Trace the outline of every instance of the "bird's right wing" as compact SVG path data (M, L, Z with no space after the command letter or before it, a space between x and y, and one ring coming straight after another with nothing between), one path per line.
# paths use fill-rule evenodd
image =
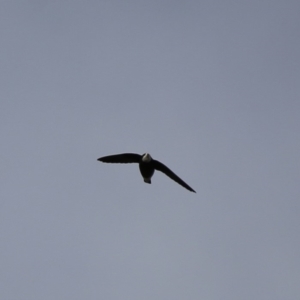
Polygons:
M141 156L141 155L133 153L122 153L124 154L119 154L107 156L102 157L97 160L106 163L139 163Z

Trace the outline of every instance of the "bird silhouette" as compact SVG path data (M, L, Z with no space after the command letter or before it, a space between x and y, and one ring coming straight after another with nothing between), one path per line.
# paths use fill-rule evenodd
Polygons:
M151 178L153 175L155 170L161 171L166 175L185 188L190 191L196 193L193 189L166 166L162 163L152 158L149 153L145 153L141 155L133 153L125 153L121 154L118 154L106 156L100 158L97 160L106 163L138 163L139 165L140 172L143 177L145 183L151 184Z

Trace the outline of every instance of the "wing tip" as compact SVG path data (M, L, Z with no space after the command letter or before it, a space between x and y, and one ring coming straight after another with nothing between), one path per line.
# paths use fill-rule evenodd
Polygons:
M189 186L187 187L185 186L186 189L194 193L196 193L196 191Z

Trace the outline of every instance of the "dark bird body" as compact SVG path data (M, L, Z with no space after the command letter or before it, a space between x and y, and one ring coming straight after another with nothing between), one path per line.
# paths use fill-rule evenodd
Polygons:
M123 154L119 154L102 157L97 160L106 163L138 163L141 174L143 176L144 182L151 184L151 178L153 175L155 170L161 171L172 179L176 182L192 192L196 192L188 185L166 166L160 162L151 158L150 154L146 153L142 155L131 153L125 153Z

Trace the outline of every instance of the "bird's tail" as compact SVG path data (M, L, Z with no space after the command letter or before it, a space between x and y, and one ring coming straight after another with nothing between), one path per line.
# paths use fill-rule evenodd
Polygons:
M149 178L144 178L144 182L150 184L151 184L151 179Z

